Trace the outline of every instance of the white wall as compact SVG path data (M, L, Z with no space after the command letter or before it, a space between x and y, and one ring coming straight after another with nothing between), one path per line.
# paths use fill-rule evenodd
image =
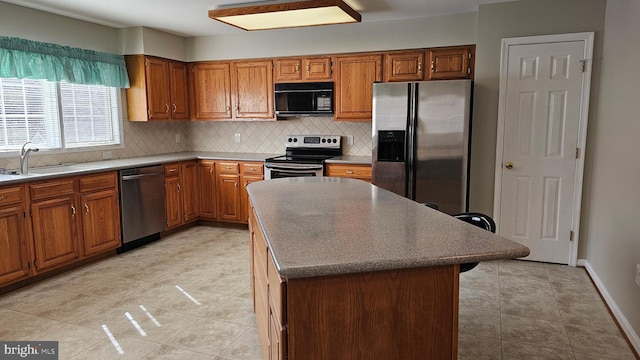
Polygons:
M596 125L592 130L594 153L590 175L591 181L591 204L588 217L586 259L634 330L636 335L640 334L640 288L634 282L636 264L640 264L640 229L637 210L640 204L640 159L640 142L638 138L640 131L640 73L637 62L640 57L640 0L609 0L607 4L598 113ZM637 336L636 346L640 347Z
M227 35L187 38L187 57L189 61L219 60L318 54L324 54L403 49L444 46L475 44L476 36L476 13L468 13L455 15L397 21L364 23L293 29L285 29Z

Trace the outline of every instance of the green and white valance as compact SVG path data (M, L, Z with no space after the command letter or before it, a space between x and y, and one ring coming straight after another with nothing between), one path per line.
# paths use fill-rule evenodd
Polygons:
M102 85L111 87L126 88L130 86L125 63L124 56L65 46L16 38L0 36L0 77L9 78L16 78L43 79L51 81L65 81L70 83L92 85Z

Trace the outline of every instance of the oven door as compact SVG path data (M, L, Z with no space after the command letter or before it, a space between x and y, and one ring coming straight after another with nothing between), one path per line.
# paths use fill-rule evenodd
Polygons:
M323 176L323 164L281 164L265 163L265 180L271 179L291 177L304 177Z

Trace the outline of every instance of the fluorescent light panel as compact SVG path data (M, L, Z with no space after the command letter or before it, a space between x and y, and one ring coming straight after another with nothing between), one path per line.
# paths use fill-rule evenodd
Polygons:
M322 25L361 22L361 15L340 0L321 0L319 1L301 1L278 4L251 6L223 9L209 10L209 17L245 30L261 30L283 28L301 27Z

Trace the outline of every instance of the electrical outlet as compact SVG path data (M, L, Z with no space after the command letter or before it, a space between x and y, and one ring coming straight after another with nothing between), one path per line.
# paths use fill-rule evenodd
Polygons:
M180 133L176 133L175 136L175 141L176 143L180 143L181 142L181 138Z
M640 288L640 264L639 262L636 266L636 272L635 281L638 287L639 286Z
M239 132L238 134L237 132L234 136L234 140L236 143L240 143L241 139Z
M354 136L352 135L347 135L347 145L353 145L354 143Z
M102 156L103 160L113 159L112 158L112 152L110 151L104 151L103 153L102 151Z

